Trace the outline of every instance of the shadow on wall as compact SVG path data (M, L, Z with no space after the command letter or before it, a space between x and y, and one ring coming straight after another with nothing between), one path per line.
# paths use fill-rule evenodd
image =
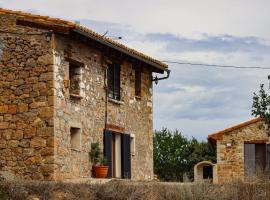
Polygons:
M0 38L0 59L1 61L2 57L4 46L3 42Z

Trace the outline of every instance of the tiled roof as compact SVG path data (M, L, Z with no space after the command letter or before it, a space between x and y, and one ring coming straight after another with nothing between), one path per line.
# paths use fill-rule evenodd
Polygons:
M44 16L18 11L9 10L0 8L0 14L11 14L28 19L34 20L37 23L51 23L55 25L64 26L69 29L78 32L95 40L113 48L117 50L127 54L148 64L156 68L158 68L162 70L166 70L169 66L164 63L151 57L139 52L139 51L133 49L126 46L107 37L105 37L97 33L86 27L77 24L73 22L68 21L56 18L52 18L47 16Z
M10 14L17 15L23 17L34 19L38 21L49 22L50 22L54 23L68 26L72 28L73 27L75 27L75 23L60 19L56 18L52 18L48 16L43 16L30 13L28 13L20 11L16 11L0 8L0 14Z
M261 121L261 118L256 118L239 124L231 127L229 128L227 128L221 131L219 131L215 133L208 135L208 139L212 141L214 141L221 140L223 135L225 134L233 131L244 127L256 122Z

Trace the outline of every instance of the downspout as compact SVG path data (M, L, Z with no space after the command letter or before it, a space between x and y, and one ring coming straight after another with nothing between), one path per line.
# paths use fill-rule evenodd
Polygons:
M108 66L104 64L105 69L104 76L104 81L105 97L105 115L104 126L104 130L106 130L107 121L108 115L108 93L107 78L107 72Z
M170 75L171 70L167 69L163 70L168 74L164 77L160 77L159 79L156 75L156 77L152 77L152 81L156 83L154 84L158 84L158 81L162 80L167 79L171 76Z

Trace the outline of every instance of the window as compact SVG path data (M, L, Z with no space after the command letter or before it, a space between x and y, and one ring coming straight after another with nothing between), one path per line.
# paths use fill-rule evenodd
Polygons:
M135 96L136 96L140 97L141 95L141 71L137 70L135 70Z
M203 166L203 179L212 179L213 177L213 167L211 166Z
M70 130L70 136L71 140L70 138L71 148L73 150L80 150L81 146L81 130L82 129L78 128L71 127Z
M120 65L118 64L112 64L108 66L107 82L108 86L108 94L109 98L115 99L116 100L120 100Z
M69 79L70 83L69 90L70 96L73 97L80 96L81 94L81 90L80 86L81 80L81 66L79 65L77 65L71 62L70 64L69 62Z

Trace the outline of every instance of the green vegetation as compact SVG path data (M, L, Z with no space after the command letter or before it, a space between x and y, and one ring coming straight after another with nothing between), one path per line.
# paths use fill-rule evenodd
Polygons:
M185 183L187 184L177 183L149 182L123 181L112 181L105 184L70 183L60 182L35 181L31 181L19 182L21 181L12 182L0 181L0 200L32 200L36 199L43 200L90 200L252 200L257 199L264 200L268 200L270 195L270 185L268 180L262 183L254 182L250 183L234 182L227 184L197 184Z
M154 172L160 180L165 181L182 181L186 178L193 181L193 166L197 163L204 160L215 162L216 160L216 155L214 150L209 143L204 141L200 142L196 138L189 139L181 134L177 129L173 132L167 129L163 129L160 131L155 131L154 134Z
M93 164L94 165L99 165L103 166L107 165L107 159L103 154L99 146L99 143L92 143L91 146L91 151L89 153L91 161Z
M254 93L253 97L252 114L253 116L257 117L261 117L263 120L267 125L268 135L270 135L270 95L268 94L270 90L270 87L268 87L268 93L266 92L264 88L264 84L260 84L260 89L258 93ZM268 80L270 80L270 76L268 76Z

